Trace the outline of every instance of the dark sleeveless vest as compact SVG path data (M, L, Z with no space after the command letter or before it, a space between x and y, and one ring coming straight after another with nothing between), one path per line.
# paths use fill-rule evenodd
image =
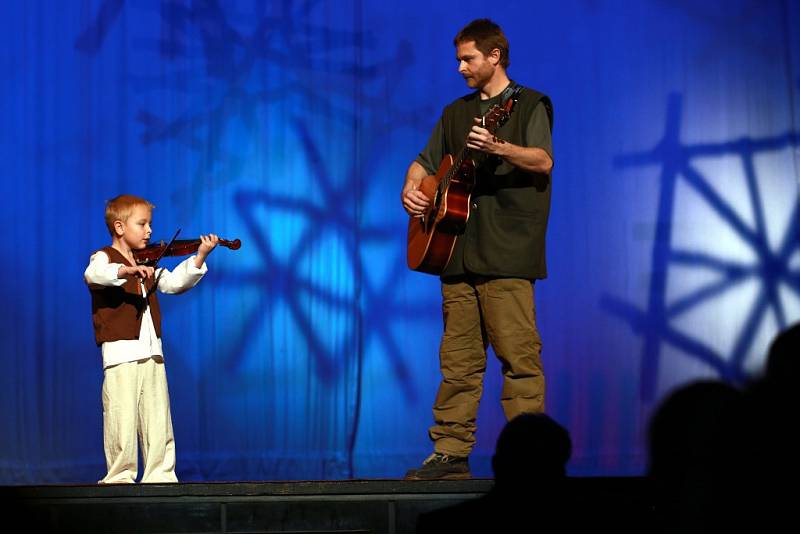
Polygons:
M95 334L95 339L98 346L105 342L139 339L142 318L146 303L140 291L139 279L128 279L124 285L116 287L101 287L93 286L89 287L92 299L92 316ZM149 298L150 310L157 336L161 339L161 320L160 309L156 292L152 292ZM119 263L130 266L130 262L118 251L112 247L106 247L100 250L108 255L110 263ZM145 287L148 292L152 290L153 282L152 278L145 282Z
M547 276L545 257L545 237L550 207L551 179L549 175L525 172L498 158L475 153L477 157L476 186L471 199L471 212L464 233L457 240L452 258L442 274L444 278L471 273L491 277L510 277L530 279L541 279ZM447 106L443 113L445 136L445 153L457 155L465 145L466 137L473 124L473 118L481 116L479 96L476 92L459 99ZM546 95L525 87L507 122L496 131L498 137L520 146L527 146L525 139L527 125L535 106L541 101L547 110L551 131L553 122L552 104Z

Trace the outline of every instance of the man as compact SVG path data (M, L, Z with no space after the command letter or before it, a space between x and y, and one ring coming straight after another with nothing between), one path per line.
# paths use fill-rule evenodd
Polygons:
M411 469L405 477L412 479L470 478L468 459L475 442L476 418L486 363L486 348L490 343L502 364L504 378L501 403L508 421L524 412L544 412L545 385L541 362L541 341L534 322L533 281L545 277L545 235L550 203L550 172L553 166L551 134L553 110L548 96L524 87L508 121L492 135L478 120L493 104L501 104L515 85L508 77L509 43L498 25L487 19L478 19L465 26L454 39L460 73L474 92L456 100L445 108L424 151L409 166L401 196L403 207L411 217L422 217L431 200L418 189L423 178L434 173L445 154L458 154L465 145L476 154L476 185L471 198L470 215L463 234L458 237L452 256L441 277L443 301L444 331L440 348L440 367L443 377L433 407L435 423L428 432L434 443L434 452L419 469Z

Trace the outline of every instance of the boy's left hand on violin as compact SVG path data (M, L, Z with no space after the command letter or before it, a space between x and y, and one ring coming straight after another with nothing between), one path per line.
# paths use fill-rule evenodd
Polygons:
M215 234L209 234L207 235L201 235L200 238L201 243L198 248L197 254L195 258L195 265L197 268L201 268L206 258L213 250L219 242L219 237Z

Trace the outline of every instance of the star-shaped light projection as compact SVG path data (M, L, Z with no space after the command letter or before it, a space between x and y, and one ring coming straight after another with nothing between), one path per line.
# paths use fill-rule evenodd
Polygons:
M681 97L673 94L669 100L666 129L662 140L650 151L619 156L615 162L619 168L660 165L660 186L647 305L643 309L612 296L603 298L603 307L627 322L642 339L641 398L651 401L655 395L663 353L669 347L702 364L723 380L741 384L748 377L747 359L763 356L761 344L796 319L800 294L800 212L798 205L796 180L786 176L786 165L770 165L769 157L797 147L800 138L796 132L760 139L743 138L723 143L684 144L680 139ZM726 331L730 340L712 339L709 333L715 329Z
M139 138L144 146L170 141L180 143L197 155L192 176L173 192L172 199L187 213L194 209L203 194L239 180L248 162L237 144L226 144L226 127L241 127L245 136L267 142L264 122L285 120L278 111L284 109L308 109L309 114L350 124L363 119L364 110L385 110L394 91L387 82L389 73L401 77L403 69L410 68L413 58L408 41L399 41L393 54L375 63L358 59L364 50L375 45L375 40L368 31L337 29L311 21L322 20L317 10L326 6L318 2L253 3L252 9L261 13L235 13L235 8L224 8L218 0L165 0L146 5L131 5L146 17L155 16L160 24L159 36L153 42L145 38L136 38L140 53L134 58L140 60L155 52L154 60L175 64L173 69L155 74L130 76L129 83L140 94L164 92L181 112L174 116L165 116L144 107L138 110L137 119L143 127ZM126 7L124 0L105 0L91 23L76 39L74 47L82 54L94 56L99 52ZM367 96L361 88L370 84L378 85L378 96ZM417 109L405 118L415 121L429 110ZM388 90L381 94L382 84L387 84ZM247 32L238 26L253 28Z
M437 317L436 293L411 301L398 289L410 275L403 257L406 219L397 200L403 169L392 171L391 184L380 178L388 141L399 129L429 127L435 115L428 104L404 111L388 78L412 67L407 43L399 43L396 54L406 58L400 67L393 57L373 63L348 59L363 54L372 38L361 31L339 31L305 22L314 3L281 3L279 17L264 14L245 26L256 28L247 34L235 28L218 1L193 2L164 1L160 5L159 59L184 66L167 71L169 83L139 75L129 81L136 91L146 95L158 90L184 103L178 116L161 117L155 112L140 108L141 140L145 147L167 146L172 156L191 161L194 171L189 180L170 175L164 184L172 189L173 209L186 213L175 218L185 221L201 207L213 218L226 220L226 232L242 230L243 248L235 254L239 265L214 266L199 290L215 309L216 323L207 325L209 344L186 339L187 346L198 346L191 371L197 372L201 391L212 391L220 399L213 404L200 397L204 413L235 413L252 406L261 419L228 418L234 432L239 424L262 425L293 435L276 437L253 430L255 448L267 450L319 449L344 453L347 465L307 476L352 476L363 383L361 373L366 360L383 359L387 371L385 379L408 402L418 396L406 362L400 325ZM97 21L114 21L123 4L103 5ZM305 421L325 429L310 429L305 443L299 427ZM183 311L194 304L180 298L172 305Z

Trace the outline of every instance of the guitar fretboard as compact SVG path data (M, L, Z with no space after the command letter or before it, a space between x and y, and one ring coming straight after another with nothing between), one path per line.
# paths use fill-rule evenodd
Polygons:
M492 134L507 120L517 98L516 90L512 97L506 103L504 107L494 104L483 116L483 123L485 128ZM445 190L450 184L451 180L461 168L464 162L471 157L472 149L466 146L458 153L453 164L440 183L440 189Z

